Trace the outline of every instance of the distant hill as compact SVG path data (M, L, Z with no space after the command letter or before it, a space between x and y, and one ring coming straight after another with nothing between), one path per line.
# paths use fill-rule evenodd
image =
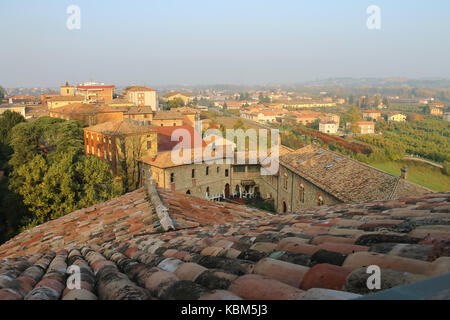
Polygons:
M411 79L399 77L397 78L332 78L301 83L304 87L336 87L359 88L397 88L401 87L410 88L441 88L445 89L450 88L450 79Z

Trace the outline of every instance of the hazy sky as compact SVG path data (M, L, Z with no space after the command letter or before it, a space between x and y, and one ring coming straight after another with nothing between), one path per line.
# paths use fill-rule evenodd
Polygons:
M63 81L78 82L93 80L119 85L138 84L152 85L233 83L240 84L290 83L334 77L450 77L450 0L421 1L409 0L317 0L313 1L289 0L266 1L262 0L120 0L0 0L0 85L10 87L59 86ZM369 30L366 25L367 16L366 10L369 5L378 5L381 9L381 30ZM81 29L69 30L65 24L69 16L66 12L68 5L77 4L81 10Z

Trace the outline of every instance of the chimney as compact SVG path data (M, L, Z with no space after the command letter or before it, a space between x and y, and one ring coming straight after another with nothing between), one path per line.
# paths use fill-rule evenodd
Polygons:
M405 180L407 180L407 177L408 169L406 165L402 167L401 171L401 175L400 177Z

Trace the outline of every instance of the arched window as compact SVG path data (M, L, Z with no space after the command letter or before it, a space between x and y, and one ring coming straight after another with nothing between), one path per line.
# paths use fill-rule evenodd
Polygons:
M208 177L209 173L209 167L206 167L206 174Z
M174 173L171 173L170 176L170 182L173 183L174 183Z
M283 178L283 185L284 189L287 189L288 187L288 177L286 173L284 173Z
M299 201L303 203L304 203L304 196L305 188L303 184L301 183L300 182L299 189Z
M322 196L323 195L319 195L317 199L317 205L320 206L324 205L324 200Z
M192 169L192 178L195 178L195 169Z
M209 197L210 195L210 189L208 186L206 189L206 196Z

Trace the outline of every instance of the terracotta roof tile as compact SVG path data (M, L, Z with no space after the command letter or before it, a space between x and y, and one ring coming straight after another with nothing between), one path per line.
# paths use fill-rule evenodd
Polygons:
M270 214L238 205L215 203L159 189L160 200L169 208L170 219L187 221L186 226L179 224L175 230L164 232L154 229L152 205L148 201L144 188L110 201L78 211L25 232L0 247L0 299L258 299L353 299L362 294L373 293L365 286L368 276L366 266L375 264L381 267L382 290L450 272L450 257L448 228L450 193L444 193L404 199L314 208L284 216ZM73 264L82 268L82 288L74 291L67 288L65 272ZM195 215L201 207L208 208L199 215ZM106 221L110 225L103 231ZM22 247L23 242L28 242L27 247Z
M408 196L418 196L432 191L397 177L391 175L352 159L340 155L334 152L311 145L302 148L284 155L280 156L280 163L289 169L315 184L315 185L344 202L361 202L377 200L386 200L395 199Z

